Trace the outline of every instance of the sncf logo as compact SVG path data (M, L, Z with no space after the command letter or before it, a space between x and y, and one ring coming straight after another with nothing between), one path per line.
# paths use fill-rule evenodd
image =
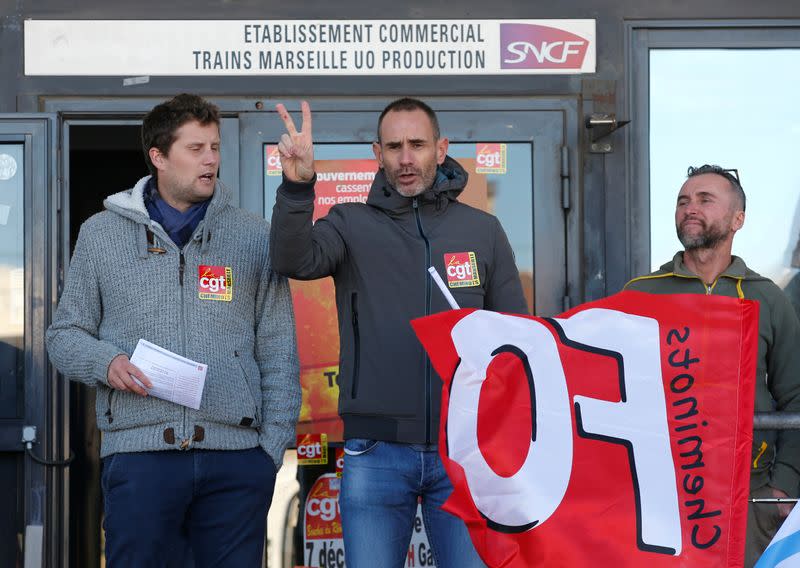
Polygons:
M538 25L528 24L501 24L501 69L571 69L580 70L584 61L589 43L585 38L561 29Z

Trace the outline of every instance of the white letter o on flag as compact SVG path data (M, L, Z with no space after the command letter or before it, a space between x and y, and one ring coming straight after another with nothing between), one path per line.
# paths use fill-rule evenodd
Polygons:
M459 321L454 327L451 335L461 360L451 383L447 420L448 456L463 468L472 497L478 509L496 529L506 532L521 532L543 523L552 515L562 501L569 482L572 464L572 421L566 381L556 342L548 328L537 321L485 311L476 311ZM478 445L477 429L480 392L495 350L508 344L525 353L531 369L535 390L535 442L531 441L526 458L521 468L508 478L496 474L486 461ZM547 378L536 383L537 376Z

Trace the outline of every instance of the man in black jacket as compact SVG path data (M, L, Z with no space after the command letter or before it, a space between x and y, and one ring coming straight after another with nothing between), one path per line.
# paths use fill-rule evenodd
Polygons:
M353 567L403 567L419 496L436 564L442 567L482 566L462 521L440 510L452 490L437 451L441 384L408 321L448 309L442 294L435 290L426 269L432 265L443 275L460 306L527 314L527 307L510 246L497 218L456 201L468 179L463 167L447 156L448 140L441 137L435 112L420 100L405 98L392 102L380 116L374 152L380 167L366 202L333 206L329 214L312 225L315 177L310 107L302 102L303 123L299 133L283 104L276 107L287 129L278 146L284 175L273 213L270 245L273 265L280 273L303 280L334 276L341 343L339 412L344 422L345 462L340 498L347 565Z

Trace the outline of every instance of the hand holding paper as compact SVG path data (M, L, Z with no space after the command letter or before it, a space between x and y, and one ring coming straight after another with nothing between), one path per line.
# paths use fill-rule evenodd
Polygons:
M151 383L141 370L131 363L126 354L122 354L115 357L110 364L108 368L107 377L108 384L116 390L133 392L141 396L147 396L147 389L152 387Z
M140 339L130 361L144 373L152 385L146 392L150 395L195 409L199 409L207 371L207 365L190 360L145 340Z

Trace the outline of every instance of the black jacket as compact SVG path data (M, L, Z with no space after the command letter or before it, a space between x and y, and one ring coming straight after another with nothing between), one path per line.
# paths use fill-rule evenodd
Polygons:
M334 206L326 217L311 225L314 200L313 183L295 184L285 179L279 188L272 218L270 249L274 269L281 273L304 281L332 275L335 280L340 339L340 377L339 412L344 422L344 436L410 443L437 442L442 384L410 326L411 319L450 309L428 274L427 268L434 265L446 282L445 254L474 252L479 283L450 289L460 306L516 313L528 313L511 247L496 217L456 201L467 182L467 173L449 156L439 169L439 176L431 189L414 198L403 197L389 186L381 169L376 176L366 203L349 203Z

